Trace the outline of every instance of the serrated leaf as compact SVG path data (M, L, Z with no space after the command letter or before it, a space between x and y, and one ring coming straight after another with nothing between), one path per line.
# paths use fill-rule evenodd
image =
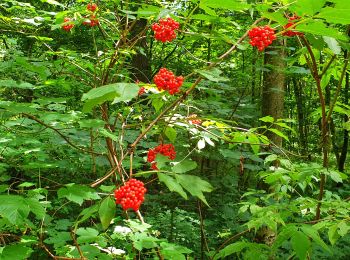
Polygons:
M270 116L266 116L258 119L263 122L273 123L274 122L274 118Z
M270 128L268 129L271 133L272 132L286 140L289 141L289 138L285 135L279 130L274 128Z
M102 136L107 137L111 139L116 142L119 142L118 137L115 135L106 130L106 129L103 128L99 130L99 132Z
M306 259L307 253L311 245L311 244L307 236L303 233L299 231L295 231L297 232L294 232L291 238L291 241L292 247L299 259Z
M316 243L320 246L325 250L329 252L330 253L332 253L332 251L328 246L321 238L317 230L312 226L307 225L303 225L301 228L302 231L308 236Z
M252 149L255 154L257 154L259 152L260 148L260 141L257 135L253 134L254 133L249 133L248 136L248 142L249 142Z
M211 184L203 180L197 176L189 175L182 175L176 174L175 177L179 184L192 195L199 198L201 200L208 206L209 206L203 194L203 192L211 192L213 188L212 188Z
M185 160L175 164L172 168L172 171L176 173L184 173L192 170L196 168L197 167L197 163L194 161L189 160Z
M346 25L350 24L350 17L349 15L350 9L343 9L331 7L324 7L317 16L318 17L326 19L327 22L332 23Z
M322 36L327 36L332 37L339 40L346 41L350 38L349 37L343 34L339 33L339 31L333 28L329 27L326 26L323 22L319 21L313 21L306 24L300 24L298 27L298 31L309 33Z
M176 130L172 127L166 127L165 131L164 132L168 139L173 143L175 142L177 134Z
M25 198L15 195L0 195L0 216L1 216L6 219L12 224L20 225L28 216L30 211L29 205L26 202Z
M238 11L245 10L251 7L251 5L243 2L239 0L219 0L221 1L213 0L201 0L200 3L201 8L203 8L203 6L213 8L226 9L232 11Z
M137 84L131 83L113 83L115 84L106 85L96 88L92 89L88 92L83 95L81 100L85 102L83 109L84 112L91 112L92 108L105 102L113 100L113 103L130 100L138 95L139 88Z
M341 48L339 44L336 39L332 38L333 37L323 36L324 41L325 41L328 46L328 47L334 54L339 55L341 52ZM350 10L349 11L350 13Z
M219 252L214 258L216 260L216 259L220 259L224 258L233 254L241 251L245 248L249 246L249 243L245 242L238 242L231 244L225 247L221 250Z
M216 68L213 68L209 70L194 70L198 73L207 79L214 82L227 81L228 81L228 79L219 75L223 74L222 73L222 71Z
M61 188L57 191L58 197L59 198L65 198L80 205L82 205L83 201L86 200L95 200L100 199L100 196L92 189L86 186L74 184L68 184L70 185L66 185L66 187Z
M12 259L21 260L28 259L31 254L34 251L29 247L27 247L22 244L15 244L13 245L9 245L4 247L1 252L0 255L0 260L8 260Z
M110 224L112 219L114 218L116 209L116 205L115 201L112 197L108 196L102 201L100 206L99 209L99 215L100 219L103 229L107 229Z
M82 243L84 243L95 242L97 237L99 233L96 229L90 228L79 228L78 230L77 228L76 234L79 235L77 242Z
M177 192L179 194L185 199L189 198L187 196L187 195L180 184L172 177L163 173L158 172L158 175L159 181L163 182L168 188L171 191Z

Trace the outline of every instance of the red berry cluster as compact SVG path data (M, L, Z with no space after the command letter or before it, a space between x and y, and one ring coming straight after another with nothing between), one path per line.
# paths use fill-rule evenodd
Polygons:
M62 25L62 29L68 32L69 31L74 27L74 24L72 23L68 23L69 22L73 21L72 20L71 18L65 17L64 19L64 23L67 23L69 24Z
M166 90L172 95L178 92L179 92L179 88L182 86L184 78L181 76L176 77L173 73L165 68L161 68L154 78L154 81L157 86L159 90Z
M196 114L192 114L188 116L189 122L191 124L195 125L199 125L203 122L199 119L198 119Z
M155 33L155 39L159 41L166 42L170 42L176 38L176 35L175 30L179 29L180 24L172 19L173 18L168 18L166 19L161 19L160 18L159 23L155 23L152 25L152 29Z
M295 28L295 21L300 19L300 17L295 15L291 17L289 17L288 22L283 28L286 29L290 29L287 31L283 32L283 36L291 37L296 36L302 36L303 34L303 33L292 30Z
M259 51L263 50L268 46L276 39L275 30L268 26L262 26L260 27L256 27L250 30L248 33L250 40L250 44L257 47Z
M145 92L146 92L144 87L140 87L139 91L138 92L138 96L142 96L141 95L145 94Z
M92 27L97 26L99 25L99 21L96 17L95 15L91 15L89 18L83 21L83 25L86 25Z
M151 168L154 170L158 170L155 160L158 153L168 157L169 159L174 160L176 156L176 152L174 146L171 144L161 144L156 147L148 151L147 161L151 163Z
M96 6L98 5L94 3L90 3L88 4L87 5L87 10L93 12L95 12L98 6Z
M124 186L120 187L119 189L115 190L114 194L116 199L116 204L120 204L122 206L123 210L132 209L135 211L139 210L140 205L143 203L144 199L144 195L147 191L145 187L144 188L144 183L135 179L131 179L125 183Z

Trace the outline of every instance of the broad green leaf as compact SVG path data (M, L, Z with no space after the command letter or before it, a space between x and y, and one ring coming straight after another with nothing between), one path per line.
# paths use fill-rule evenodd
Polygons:
M260 120L260 121L269 123L273 123L274 122L274 118L270 116L266 116L258 119Z
M257 154L259 152L260 148L260 141L258 137L258 136L253 133L249 133L248 136L248 142L249 142L252 149L255 154Z
M159 112L162 107L163 107L164 103L164 102L161 97L161 96L158 95L153 98L152 99L152 106L155 108L156 112Z
M24 246L26 245L20 244L15 244L13 245L9 245L4 247L0 254L0 260L23 260L28 259L31 254L34 251L29 247Z
M90 228L79 228L78 230L77 228L76 234L79 235L77 242L82 243L86 243L95 242L97 239L99 233L96 229Z
M203 180L197 176L189 175L184 175L176 174L175 177L179 184L192 195L199 198L201 200L208 206L209 206L203 194L203 192L211 192L213 188L212 188L211 184Z
M216 8L225 9L232 11L239 11L248 9L251 5L246 3L245 1L237 0L219 0L221 1L213 0L201 0L200 5L202 9L204 6L212 8Z
M331 244L334 245L339 238L340 236L337 231L338 231L338 225L336 224L329 227L328 232L328 238Z
M227 81L228 81L228 79L224 77L221 76L222 72L222 71L216 68L213 68L209 70L194 70L198 73L207 79L214 82Z
M44 207L42 203L41 203L37 200L33 198L29 198L31 199L26 199L26 203L27 203L32 213L33 212L37 217L37 218L41 219L41 218L45 217L45 212L46 212Z
M4 218L10 222L11 224L15 224L18 225L23 223L28 216L30 211L30 208L24 197L19 196L15 195L0 195L0 216Z
M311 244L307 236L303 233L299 231L295 231L297 232L294 232L291 238L291 241L292 247L299 259L306 259L307 253L311 245Z
M78 221L77 222L77 223L81 223L85 221L95 214L96 213L98 212L99 206L98 204L94 204L93 206L86 208L79 214L79 218L80 217Z
M284 227L283 226L280 232L278 234L276 239L273 244L273 249L276 250L286 241L290 239L291 236L297 231L297 227L293 225L288 225Z
M160 250L162 255L165 259L180 260L185 260L187 259L184 254L189 254L193 251L185 247L178 245L165 242L161 242L160 244L161 250Z
M339 44L336 39L335 39L331 37L323 36L324 41L325 41L328 46L328 47L334 54L339 55L341 52L341 48ZM350 13L350 10L349 11Z
M103 128L99 130L99 132L102 136L107 137L111 139L116 142L119 142L118 136L115 135L106 130L106 129Z
M331 7L324 7L317 16L318 17L326 19L327 22L332 23L346 25L350 24L350 14L349 16L350 9L342 9Z
M159 181L163 182L168 188L171 191L177 192L179 194L185 199L189 198L187 196L187 195L180 184L172 177L166 174L159 172L158 171L158 175Z
M249 246L249 243L245 242L243 242L239 241L239 242L234 243L227 246L221 250L219 252L214 258L215 260L217 259L221 259L231 255L235 253L240 252L244 249Z
M110 196L107 196L102 202L99 209L99 215L103 229L107 229L115 215L116 208L116 204L114 199Z
M281 132L281 131L274 128L270 128L268 129L271 133L272 132L286 140L289 141L289 138Z
M235 160L240 160L241 158L242 153L236 150L224 149L219 149L219 152L226 158L231 159L231 162L233 158Z
M348 222L342 221L338 223L338 234L342 237L346 235L346 233L347 235L350 229L350 226L346 223Z
M95 200L100 199L100 196L92 189L86 186L75 184L68 184L70 185L66 185L66 187L61 188L57 191L58 197L59 198L65 198L80 205L82 205L83 201L86 200Z
M82 97L82 101L86 101L85 102L83 109L84 112L91 112L92 108L105 102L113 100L113 103L117 103L122 101L126 101L130 100L138 95L139 88L137 84L131 83L113 83L115 84L106 85L96 88L92 89L86 93Z
M37 87L27 82L17 82L14 80L10 79L8 80L0 80L0 87L11 88L28 89L34 89Z
M330 253L332 253L332 251L328 246L321 238L319 235L318 231L312 226L308 225L303 225L301 228L302 231L308 236L316 243L320 246L325 250L329 252Z
M309 33L322 36L328 36L340 40L346 41L350 38L344 34L339 33L339 31L330 27L328 27L321 21L317 21L315 20L306 24L300 24L298 27L298 31Z
M165 134L172 143L174 143L176 139L177 134L176 130L172 127L166 127L165 131L164 132Z
M292 4L291 8L299 14L306 14L311 16L320 11L321 9L325 4L326 0L297 0L299 1L295 1L295 5L293 6Z
M180 162L175 164L172 168L172 171L176 173L184 173L192 170L196 168L197 167L197 163L194 161L188 160L184 160Z

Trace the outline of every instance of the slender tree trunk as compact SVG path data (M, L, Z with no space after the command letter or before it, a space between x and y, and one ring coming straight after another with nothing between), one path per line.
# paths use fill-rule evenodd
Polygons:
M293 78L293 86L295 97L297 108L298 127L299 131L299 145L301 148L301 154L303 155L307 155L308 153L308 143L306 129L305 117L304 104L302 89L300 82L294 77Z
M344 172L345 168L345 163L347 155L348 150L349 138L349 131L345 129L343 131L343 144L341 148L338 164L338 169L340 172ZM349 96L350 82L350 78L349 80L350 75L349 72L346 72L345 80L344 99L344 104L349 104ZM344 115L344 122L348 122L350 118L349 117L348 115ZM345 58L347 55L347 51L345 51Z
M283 45L281 41L277 41L277 45L272 45L266 49L265 54L265 69L263 82L262 97L262 116L271 116L275 119L283 118L284 104L285 82L285 75L284 71L285 67L285 51ZM275 144L278 146L282 146L282 138L274 133L267 133L267 137Z

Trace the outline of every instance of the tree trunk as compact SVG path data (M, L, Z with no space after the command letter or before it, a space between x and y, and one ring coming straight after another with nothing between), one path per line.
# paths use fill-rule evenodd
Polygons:
M265 54L265 67L263 83L262 94L262 116L272 116L275 120L283 118L284 104L285 82L285 75L284 71L285 67L285 53L283 45L281 41L276 41L277 44L272 45L266 49ZM266 135L272 143L280 147L282 146L282 138L274 133L267 133Z

